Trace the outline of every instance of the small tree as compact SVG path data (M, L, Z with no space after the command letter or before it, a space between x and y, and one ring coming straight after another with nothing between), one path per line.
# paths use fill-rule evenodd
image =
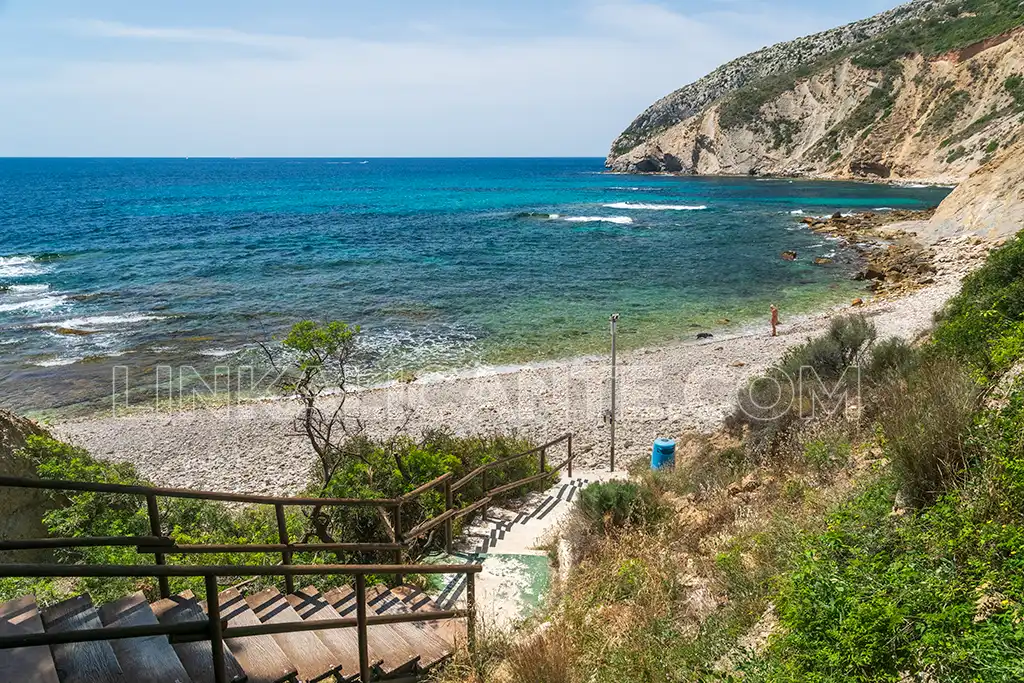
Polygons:
M345 442L352 437L362 433L364 426L359 418L346 415L344 411L348 392L346 372L355 349L356 337L360 330L343 322L335 321L320 325L311 321L304 321L294 325L281 345L295 357L282 375L282 388L296 396L303 406L295 421L295 429L306 436L319 461L323 486L327 486L346 459ZM330 392L334 400L333 405L325 405L323 399Z
M282 342L284 361L280 362L268 348L263 348L280 375L279 387L297 398L302 406L294 421L295 432L307 438L317 458L316 474L321 496L326 496L341 473L348 471L353 462L360 462L369 469L372 489L372 463L363 419L345 412L349 393L348 376L360 328L340 321L334 321L321 324L310 321L303 321L294 325ZM310 516L312 528L305 535L305 540L314 535L326 543L333 543L332 515L326 514L322 506L315 506ZM409 471L398 448L389 447L395 442L393 438L385 442L384 447L392 456L403 479L410 481ZM385 508L376 508L377 516L390 541L397 541L395 530Z

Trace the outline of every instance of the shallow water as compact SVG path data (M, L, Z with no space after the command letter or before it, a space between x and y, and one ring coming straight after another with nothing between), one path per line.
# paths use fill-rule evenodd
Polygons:
M936 205L948 189L743 178L638 177L604 174L600 159L388 160L6 160L0 162L0 405L22 410L92 404L110 395L112 367L122 366L148 384L159 365L191 365L202 375L215 365L251 362L253 342L270 339L301 318L342 319L362 326L361 377L365 381L477 364L504 364L601 351L607 346L607 316L617 310L624 348L687 338L725 318L737 323L764 315L770 301L778 303L785 315L856 295L853 253L805 229L801 216ZM813 256L835 255L834 266L814 266ZM786 248L800 253L795 263L778 258Z

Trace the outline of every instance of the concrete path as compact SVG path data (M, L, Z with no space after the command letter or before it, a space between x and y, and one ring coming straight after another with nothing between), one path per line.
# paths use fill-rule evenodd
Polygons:
M546 547L550 545L580 491L590 483L627 478L626 472L575 471L571 479L565 475L547 491L531 493L522 499L505 503L505 507L492 507L481 517L474 519L454 545L454 556L438 555L429 560L438 563L482 563L484 568L476 580L478 619L486 627L508 627L528 617L541 603L551 583L551 565ZM465 605L465 577L461 575L446 575L436 601L442 608Z

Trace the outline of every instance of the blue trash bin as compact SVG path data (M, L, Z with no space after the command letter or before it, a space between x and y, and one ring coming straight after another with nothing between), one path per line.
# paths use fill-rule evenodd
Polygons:
M666 438L657 438L654 442L652 451L651 462L651 469L655 470L665 468L673 468L675 461L675 440Z

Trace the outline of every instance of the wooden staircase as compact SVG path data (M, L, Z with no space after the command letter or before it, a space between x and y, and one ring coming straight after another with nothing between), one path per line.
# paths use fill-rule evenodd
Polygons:
M210 641L172 642L167 635L150 636L0 649L0 683L214 683L212 648ZM227 638L223 645L228 679L234 683L305 683L359 680L360 668L359 642L355 628L333 628ZM30 594L0 605L0 637L73 631L115 626L151 626L207 620L206 606L189 591L149 603L141 591L97 608L87 593L41 609ZM465 624L420 621L367 626L368 657L374 680L415 680L450 658L460 633L465 637ZM322 594L312 585L286 595L274 587L247 595L234 588L219 593L220 618L228 627L296 623L353 617L358 609L355 591L348 587L336 588ZM366 589L365 614L380 615L438 611L438 606L416 589L403 586L392 590L382 585Z

